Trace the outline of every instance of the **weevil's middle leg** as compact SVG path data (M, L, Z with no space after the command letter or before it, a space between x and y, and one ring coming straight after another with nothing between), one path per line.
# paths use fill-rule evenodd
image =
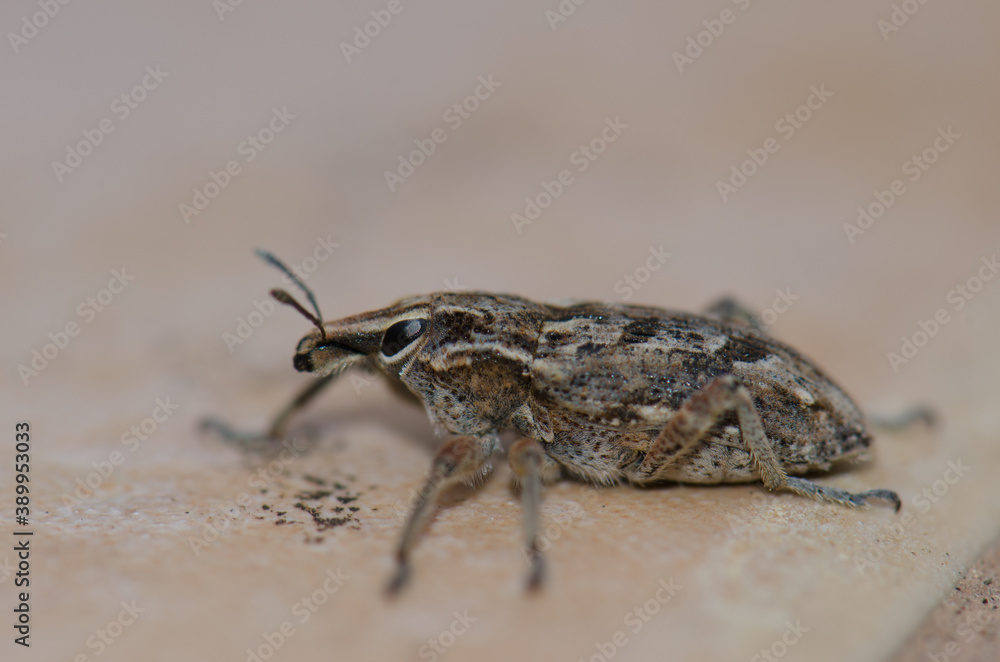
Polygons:
M496 437L489 435L485 437L461 436L450 439L442 447L433 461L430 473L413 504L398 545L396 555L397 571L387 588L389 595L398 592L407 582L409 575L409 557L419 534L440 493L445 486L457 479L476 480L490 469L489 458L498 445Z
M672 471L685 452L698 444L721 417L729 411L736 411L743 441L749 452L764 486L771 491L786 490L821 501L833 502L852 507L866 507L868 499L880 499L892 503L898 512L901 503L897 494L889 490L877 489L855 494L839 488L820 485L804 479L787 476L767 436L748 390L734 376L728 375L714 380L692 396L674 415L651 446L638 470L638 483L670 479Z
M509 462L516 480L520 483L524 515L525 543L525 553L530 565L530 570L527 585L528 590L536 590L543 584L545 573L545 563L539 544L539 511L542 485L554 479L558 472L558 465L546 455L541 445L533 439L523 438L516 442L509 451Z
M212 417L207 417L201 420L200 425L203 430L215 430L226 440L245 447L251 447L264 445L268 442L280 441L284 438L289 419L296 413L302 409L322 391L337 375L331 374L314 380L296 395L275 417L273 421L265 432L251 433L238 431L219 419Z

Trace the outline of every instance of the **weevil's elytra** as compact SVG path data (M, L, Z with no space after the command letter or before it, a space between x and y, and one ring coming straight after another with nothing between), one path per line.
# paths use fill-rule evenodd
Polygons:
M804 356L768 335L754 317L730 301L721 302L703 316L649 307L587 303L560 306L541 304L516 296L474 292L443 292L404 299L389 307L335 321L322 322L314 297L276 258L264 253L265 259L283 269L307 294L317 313L313 316L283 291L272 292L278 300L294 306L318 327L300 340L293 359L295 369L321 376L279 413L267 436L280 439L288 419L345 368L364 363L401 382L422 401L431 420L452 437L441 447L405 528L397 553L399 571L390 588L397 589L407 580L410 550L441 489L454 479L473 480L488 471L502 430L513 429L523 436L507 454L515 476L522 486L528 547L533 563L529 586L540 585L543 560L536 544L540 487L561 474L605 485L621 481L642 485L671 481L705 484L762 481L768 490L787 490L819 500L859 507L876 498L900 506L899 496L881 488L856 494L796 477L867 458L872 441L861 412L848 396ZM208 422L231 438L244 439L216 421Z

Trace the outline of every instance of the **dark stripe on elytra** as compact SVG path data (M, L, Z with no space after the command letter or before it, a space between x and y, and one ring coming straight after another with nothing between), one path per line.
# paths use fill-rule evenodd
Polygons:
M773 349L760 339L749 336L731 336L726 344L713 354L714 358L730 368L734 362L751 363L765 360L774 353Z

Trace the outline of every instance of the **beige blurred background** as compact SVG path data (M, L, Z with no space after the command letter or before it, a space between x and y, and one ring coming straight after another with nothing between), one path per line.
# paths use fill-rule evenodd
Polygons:
M3 659L58 660L311 660L714 659L891 660L1000 531L997 383L1000 281L974 279L1000 248L996 177L1000 7L988 2L570 2L73 2L15 0L0 9L3 134L0 168L0 284L4 303L0 559L16 562L12 548L14 422L32 426L31 648L13 644L14 576L3 570L0 587ZM512 292L541 300L622 300L695 310L721 294L734 294L770 320L774 334L812 356L869 411L890 413L922 401L938 409L941 427L878 435L878 460L858 471L821 479L851 489L896 488L910 520L880 508L855 513L750 486L604 490L564 483L545 493L551 579L542 595L525 597L519 505L504 465L482 490L453 491L416 550L413 583L396 602L380 595L411 489L420 484L438 441L421 411L361 376L337 385L301 418L315 439L311 450L271 466L196 431L197 419L212 412L250 429L263 424L305 380L290 367L292 349L309 324L289 309L251 316L281 276L253 256L260 246L305 269L327 319L378 308L406 295L459 287ZM972 639L946 630L917 654L967 660L997 632L989 617ZM947 319L906 363L889 359L941 309ZM78 485L110 458L122 460L90 493ZM866 208L889 207L860 233L846 230ZM244 319L260 323L242 343L225 342ZM72 321L78 333L30 364ZM526 198L547 207L529 224L512 217L530 212ZM562 191L549 205L543 195L564 169ZM202 548L209 527L226 527ZM156 399L177 407L164 418Z

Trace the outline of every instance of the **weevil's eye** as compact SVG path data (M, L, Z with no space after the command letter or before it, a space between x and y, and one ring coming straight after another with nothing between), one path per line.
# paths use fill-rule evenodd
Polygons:
M395 355L423 334L426 329L426 321L421 319L410 319L395 323L388 328L383 337L381 348L381 352L384 356L389 357Z

